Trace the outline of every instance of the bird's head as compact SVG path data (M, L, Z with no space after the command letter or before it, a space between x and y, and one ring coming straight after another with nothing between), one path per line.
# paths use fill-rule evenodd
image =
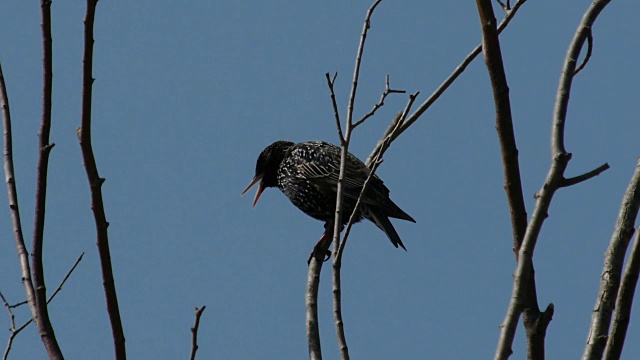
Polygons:
M265 188L277 186L277 171L285 156L290 147L294 145L294 142L284 141L276 141L264 149L260 154L257 160L254 178L241 194L243 195L259 181L259 186L254 199L253 206L255 207L261 195Z

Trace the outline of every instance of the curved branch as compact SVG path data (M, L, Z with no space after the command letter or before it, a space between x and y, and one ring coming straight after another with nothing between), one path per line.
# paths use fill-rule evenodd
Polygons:
M568 107L572 83L575 73L577 61L585 42L591 33L591 28L600 13L611 0L594 0L584 15L580 23L572 41L565 59L556 98L554 113L554 125L552 129L552 152L553 156L561 156L566 157L566 152L564 144L564 137L565 123Z
M574 76L578 74L587 64L592 54L593 44L593 38L591 29L589 29L587 36L587 42L588 44L587 53L582 63L578 66L574 72Z
M105 213L101 189L105 179L100 177L98 171L91 143L91 121L92 85L94 80L92 76L93 46L94 42L93 29L97 0L87 0L87 9L84 21L85 26L84 31L83 80L81 126L77 131L85 168L87 174L91 195L91 207L93 211L97 235L97 243L100 259L107 310L111 324L116 359L121 360L126 359L125 339L120 314L111 261L108 233L108 224Z
M624 196L614 231L605 255L605 260L601 277L600 287L593 313L590 331L582 360L590 360L601 359L607 342L612 314L616 304L624 260L627 248L634 231L634 224L640 208L640 161L639 161Z

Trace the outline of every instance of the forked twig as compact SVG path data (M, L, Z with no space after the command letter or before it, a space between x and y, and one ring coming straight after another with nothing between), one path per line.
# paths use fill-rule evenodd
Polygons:
M15 318L13 313L10 309L18 307L27 303L26 301L21 302L11 305L7 301L0 291L0 297L2 298L4 305L8 312L10 316L11 327L10 330L11 334L8 340L8 343L4 353L3 360L7 360L9 353L11 349L14 338L26 327L33 322L32 318L25 322L24 324L17 328L15 326ZM64 285L76 268L84 256L84 251L78 258L74 264L65 276L57 288L47 301L47 305L53 300L60 291Z

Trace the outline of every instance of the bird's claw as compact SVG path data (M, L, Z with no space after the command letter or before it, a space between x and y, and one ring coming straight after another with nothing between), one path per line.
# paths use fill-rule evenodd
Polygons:
M307 263L309 266L311 261L316 255L318 250L319 249L315 248L314 249L309 256ZM325 256L324 257L322 261L325 262L329 261L332 253L331 250L326 250Z

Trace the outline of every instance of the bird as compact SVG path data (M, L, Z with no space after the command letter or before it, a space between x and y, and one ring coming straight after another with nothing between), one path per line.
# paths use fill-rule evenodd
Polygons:
M272 143L261 152L256 162L255 175L252 180L242 193L243 196L258 182L258 186L252 206L255 207L265 188L278 187L297 208L309 216L325 222L325 229L334 224L338 178L340 171L341 148L333 144L322 141L307 141L298 143L280 140ZM372 222L387 235L394 247L406 248L392 224L389 218L397 218L415 223L416 221L393 202L389 196L390 191L375 173L371 178L369 187L362 197L360 209L355 215L355 223L365 219ZM351 153L347 153L343 186L343 206L342 227L347 224L366 180L371 171L364 163Z

